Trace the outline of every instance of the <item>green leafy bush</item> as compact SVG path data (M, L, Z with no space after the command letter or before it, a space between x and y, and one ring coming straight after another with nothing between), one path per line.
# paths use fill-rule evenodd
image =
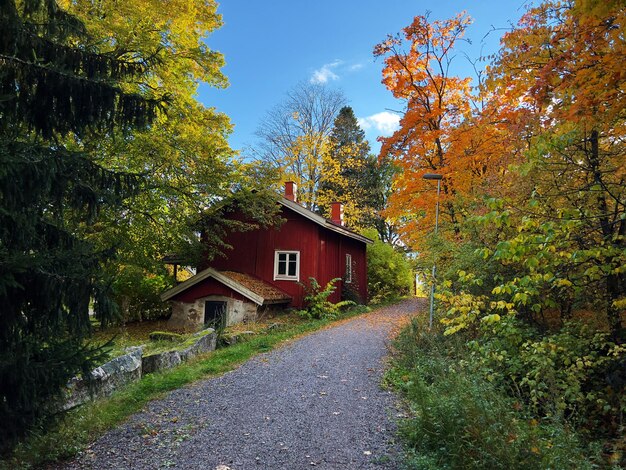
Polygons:
M365 236L373 239L374 243L367 246L368 278L368 289L371 300L376 302L388 298L397 297L410 294L413 288L414 276L411 264L402 252L398 251L391 245L380 241L377 232L373 230L364 231Z
M310 319L332 319L336 318L344 307L355 305L355 302L348 300L341 301L337 303L331 303L328 299L336 290L335 283L342 279L336 278L329 281L323 289L315 278L310 277L308 286L302 284L306 292L305 299L306 309L299 312L299 314Z
M482 247L446 245L449 258L440 252L445 280L441 282L438 291L441 320L448 335L458 335L469 344L468 364L473 364L482 377L498 386L520 402L538 419L556 420L574 428L589 441L604 439L608 450L614 444L616 458L620 460L624 412L626 408L626 351L611 321L610 310L621 305L614 300L612 308L601 288L611 274L621 272L624 264L623 251L618 253L609 244L590 248L582 246L570 234L580 229L580 219L575 212L567 217L544 221L528 216L514 222L510 212L502 208L502 201L491 201L492 211L473 220L477 228L494 225L502 229L497 235L484 235Z
M395 343L396 352L393 366L385 377L387 381L402 392L409 406L409 416L400 423L400 432L409 448L407 467L423 469L469 469L500 468L517 469L540 468L582 469L595 467L586 457L590 451L582 447L579 437L556 419L535 419L528 415L523 403L511 397L496 383L488 380L468 361L463 360L469 353L462 338L457 335L451 337L424 331L416 320L400 334Z
M499 383L509 388L512 394L527 403L537 416L564 419L575 425L583 425L597 435L604 433L618 432L626 408L625 377L624 367L626 354L626 346L612 343L608 333L594 331L586 325L575 322L568 322L555 333L544 334L526 325L516 317L508 317L485 328L480 338L469 343L471 354L469 361L478 366L488 380Z

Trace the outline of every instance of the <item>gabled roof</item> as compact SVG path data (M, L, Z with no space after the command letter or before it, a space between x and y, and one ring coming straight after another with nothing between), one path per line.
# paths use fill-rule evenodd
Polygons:
M303 207L295 202L282 197L278 200L280 204L290 209L308 219L325 228L343 235L357 240L367 244L373 243L372 240L333 222Z
M212 278L246 298L259 305L281 303L287 303L292 300L290 296L273 286L261 280L245 274L226 271L221 272L211 268L207 268L183 282L161 294L161 300L165 301L170 300L179 294L208 278Z

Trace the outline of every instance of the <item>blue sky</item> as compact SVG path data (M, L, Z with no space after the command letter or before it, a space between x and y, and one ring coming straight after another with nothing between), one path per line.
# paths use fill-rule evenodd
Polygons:
M302 81L324 82L327 86L343 90L362 125L375 153L379 148L375 137L391 133L396 120L393 111L402 111L402 106L381 83L382 59L373 59L372 48L389 34L394 34L410 23L413 17L430 11L430 19L447 19L464 10L475 20L465 35L473 44L465 44L454 61L459 73L468 76L473 72L463 52L474 59L495 52L504 29L518 20L525 10L529 0L441 0L435 2L420 0L274 0L262 2L258 0L223 0L218 7L225 25L206 40L209 47L225 54L226 66L223 70L231 84L225 91L201 85L198 98L203 103L229 115L236 128L230 139L230 146L238 150L256 142L255 131L267 111L283 100L286 92Z

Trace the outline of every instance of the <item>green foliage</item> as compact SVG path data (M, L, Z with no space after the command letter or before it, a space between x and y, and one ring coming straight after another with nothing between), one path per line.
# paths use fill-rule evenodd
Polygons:
M329 281L323 289L314 277L310 277L308 286L302 284L305 289L305 299L306 309L298 313L310 319L335 319L340 313L342 308L356 304L355 302L348 300L341 301L337 303L331 303L328 299L336 290L335 283L342 279L336 278Z
M393 178L401 172L389 159L370 154L367 157L362 171L360 177L363 180L359 183L363 188L364 196L365 200L364 205L367 209L364 215L363 226L370 228L375 228L381 241L390 244L396 244L400 239L398 226L396 221L386 216L385 211L388 205L388 201L393 191Z
M124 91L126 85L143 77L149 71L150 61L97 53L85 46L86 36L83 25L53 2L3 1L0 10L0 242L0 421L0 451L35 422L42 422L54 409L55 399L69 378L82 371L86 372L102 355L102 351L82 344L90 330L89 308L92 300L96 317L110 320L117 312L111 300L110 281L103 276L102 267L115 254L110 243L98 245L84 233L92 230L101 211L120 207L124 198L140 191L141 177L101 166L94 156L75 142L93 143L97 136L114 131L122 135L133 128L151 123L156 117L158 99L141 97Z
M163 331L155 331L151 333L150 332L149 337L151 341L162 341L179 342L183 342L184 336L176 333Z
M508 317L500 321L482 327L483 334L476 340L469 343L471 354L467 360L478 366L486 379L509 389L512 395L528 404L534 415L551 419L555 418L566 421L572 425L592 429L596 438L602 434L609 435L619 431L626 407L624 372L626 347L613 343L607 333L595 331L587 325L576 322L567 322L564 327L551 334L541 334L514 317Z
M117 302L121 311L121 321L150 320L165 318L171 313L168 305L161 301L160 294L172 285L173 280L162 265L160 274L151 274L137 266L121 266L115 277L113 288Z
M341 300L350 301L357 305L364 303L358 290L358 286L355 279L353 278L351 283L346 283L344 278L342 282Z
M72 143L98 155L98 162L105 167L143 174L143 190L124 201L122 209L101 211L97 226L88 231L90 238L101 247L115 243L117 255L108 268L113 277L127 269L144 270L147 276L163 274L161 259L165 254L178 253L196 238L194 225L199 214L214 202L229 195L231 184L241 183L245 178L226 140L232 128L227 116L212 107L206 107L197 101L197 90L201 83L220 88L227 86L227 81L220 69L224 64L223 55L209 48L207 36L222 25L216 2L212 0L172 1L165 16L157 0L127 0L123 5L115 0L103 0L96 3L89 0L77 0L65 3L72 13L82 20L89 35L88 47L111 56L151 62L150 72L125 85L137 97L167 96L167 113L162 114L147 127L126 136L115 129L93 141ZM137 304L141 299L128 299L128 293L123 301ZM143 282L137 282L135 286L144 290Z
M626 204L624 126L624 101L612 92L624 83L624 77L615 71L624 69L626 41L616 33L624 28L626 14L622 2L562 2L545 0L530 7L517 25L502 38L502 47L486 71L484 87L476 87L476 100L485 104L454 122L433 119L434 127L415 125L425 114L406 112L403 129L384 142L383 153L394 157L405 173L394 181L395 214L401 215L406 243L414 242L423 272L437 264L437 312L448 336L457 336L460 341L470 341L471 362L480 369L476 372L521 403L540 420L549 420L577 428L584 437L602 436L623 442L624 357L626 292ZM462 14L454 23L439 23L420 38L416 37L408 54L399 51L403 40L391 37L377 48L377 54L388 55L384 75L392 92L408 95L424 86L417 71L428 71L430 58L422 62L418 55L433 36L443 38L453 30L461 32L465 25ZM419 232L434 202L423 189L422 171L442 170L439 235L424 239ZM406 31L407 38L420 29L424 19L418 16ZM609 461L624 463L619 451ZM456 77L451 83L469 83ZM577 317L583 324L572 323Z
M581 447L579 438L556 419L537 420L529 417L522 403L510 397L495 383L484 378L479 367L464 359L469 353L460 336L445 336L428 332L415 318L396 340L395 345L397 352L392 369L386 374L386 381L401 391L407 401L410 410L409 417L400 423L400 432L410 448L407 457L407 467L424 469L477 469L490 468L499 469L554 468L573 469L594 468L592 461L587 460L588 450Z
M386 207L386 203L391 191L392 178L398 172L388 158L380 159L375 155L369 153L370 147L351 107L345 105L336 116L330 136L329 149L323 163L323 174L319 190L319 200L325 211L325 216L329 215L331 202L338 201L343 203L346 224L356 229L375 228L381 240L390 243L397 242L397 234L395 226L382 214Z
M559 310L562 322L571 317L572 310L588 307L606 312L604 323L610 325L614 338L619 337L619 326L614 326L614 315L619 316L619 309L625 297L608 295L605 286L616 276L621 276L626 264L626 251L614 243L619 243L620 237L613 243L587 244L571 235L585 230L584 212L578 209L557 210L553 219L545 221L543 213L536 213L538 202L532 199L527 206L528 215L516 220L511 217L511 211L504 208L504 201L494 200L490 202L493 210L484 215L474 218L473 222L484 229L495 226L501 228L500 236L481 245L468 244L464 256L461 250L450 251L454 261L446 273L446 281L439 297L447 313L445 321L449 333L470 327L476 320L493 321L507 314L515 314L531 322L539 321L547 311ZM474 259L469 263L463 263L463 256ZM474 251L468 254L468 248Z
M322 176L319 188L318 200L325 216L330 216L330 206L332 202L338 201L344 203L344 219L346 224L354 228L362 228L367 215L372 209L368 206L369 198L367 193L366 180L367 164L370 147L364 132L360 127L352 108L344 105L339 111L334 120L333 127L330 133L328 150L322 161Z
M376 231L371 228L363 232L365 236L373 239L374 243L367 246L368 278L368 290L371 300L375 302L388 298L392 298L410 294L412 292L414 280L414 273L410 262L403 253L397 250L389 244L381 241Z
M588 245L571 235L584 229L584 218L581 210L558 210L553 219L545 220L537 213L517 219L501 200L492 200L490 212L474 219L478 227L500 226L498 237L485 238L482 247L450 250L451 258L444 263L446 276L437 296L443 311L442 321L447 335L458 333L469 342L471 354L469 361L477 366L485 379L497 384L518 400L528 405L530 412L539 419L557 420L578 429L581 435L591 438L619 436L625 407L624 394L624 346L617 341L608 316L597 313L606 310L610 301L604 288L610 277L620 272L625 262L624 253L613 244ZM575 312L585 308L592 314L583 322L570 320ZM527 208L529 214L538 210L538 201L531 200Z

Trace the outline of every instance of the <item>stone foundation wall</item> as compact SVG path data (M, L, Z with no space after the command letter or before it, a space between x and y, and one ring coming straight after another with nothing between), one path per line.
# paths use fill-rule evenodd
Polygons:
M257 305L251 302L246 302L228 297L222 296L209 296L198 299L193 302L189 302L172 301L172 313L168 323L168 328L177 330L188 331L195 331L201 329L204 325L204 306L206 301L217 301L226 303L226 319L225 326L231 326L238 323L255 320L257 317Z
M168 322L168 328L181 331L196 331L201 329L204 324L204 299L199 299L194 302L190 303L175 301L172 302L172 313Z

